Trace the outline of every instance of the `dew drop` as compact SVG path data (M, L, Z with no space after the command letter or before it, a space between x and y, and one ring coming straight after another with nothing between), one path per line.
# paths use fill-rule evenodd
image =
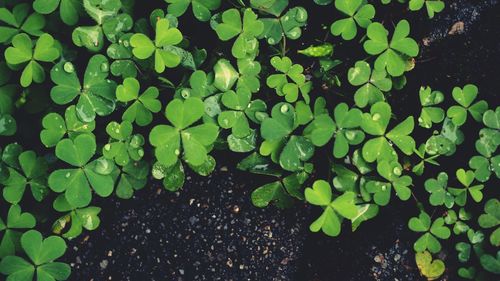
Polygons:
M355 133L351 131L346 131L345 134L346 138L351 141L355 139Z
M71 175L70 171L69 173L68 171L65 175L66 178L69 178Z
M69 73L73 73L74 71L74 65L70 62L66 62L65 64L64 62L63 68L65 72Z
M394 167L393 172L395 175L400 176L402 172L401 170L402 169L398 167Z
M109 69L109 64L107 62L103 62L100 66L100 70L103 72L107 72Z
M183 89L181 92L181 96L186 99L190 97L190 90L188 89Z
M287 104L283 104L280 109L281 113L287 113L289 110L289 108Z
M378 121L381 117L382 116L378 113L376 113L372 116L372 120L374 121Z
M178 155L176 156L180 155L180 151L181 150L177 149L174 151L175 155Z

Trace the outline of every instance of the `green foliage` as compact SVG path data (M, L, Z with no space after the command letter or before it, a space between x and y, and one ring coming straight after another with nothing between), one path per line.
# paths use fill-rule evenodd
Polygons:
M122 115L123 120L126 120L130 122L134 122L140 126L147 126L153 121L153 113L157 113L161 110L162 104L158 99L159 93L158 89L155 87L148 87L140 96L140 86L139 81L134 78L125 78L122 85L119 85L116 89L116 97L118 101L126 103L133 102Z
M314 232L321 230L326 234L330 236L337 236L340 234L342 218L353 219L357 216L358 212L355 202L356 194L352 192L347 192L335 198L332 197L332 190L327 181L319 180L314 182L312 188L306 188L305 193L306 201L314 205L323 207L324 210L321 216L310 225L310 230Z
M22 233L18 230L25 229L30 229L36 226L36 221L33 215L27 212L22 213L20 205L11 205L7 214L5 221L0 218L0 233L4 233L0 243L0 258L2 259L7 256L15 254L19 247L19 241Z
M271 88L275 89L277 94L280 96L284 96L287 102L294 102L298 100L300 92L306 104L310 102L309 93L311 89L311 83L306 81L306 77L303 73L304 70L302 66L298 64L293 64L290 58L286 57L281 58L279 57L273 57L271 60L271 65L281 74L276 74L270 75L267 79L267 85Z
M175 99L168 104L165 111L165 116L173 126L169 125L158 125L153 128L149 136L149 141L155 148L155 155L160 164L166 168L175 167L180 167L177 169L181 173L180 177L184 178L184 174L183 170L180 166L179 156L196 171L200 173L199 169L207 168L212 171L215 165L215 160L208 155L219 133L218 126L211 123L206 123L195 126L191 126L201 119L204 113L204 103L198 98L191 97L183 101L179 99ZM180 188L176 183L174 190Z
M440 12L444 10L445 6L445 5L444 1L438 0L410 0L409 3L409 9L413 11L417 11L423 8L423 7L425 3L426 8L429 18L433 18L435 14Z
M20 78L20 85L27 88L33 82L40 83L45 80L45 72L42 66L39 62L54 62L60 55L59 50L55 47L55 43L54 39L51 35L46 33L41 35L34 46L30 37L25 32L12 37L12 46L5 50L5 59L9 66L16 67L25 67Z
M381 24L376 22L369 25L367 29L367 35L369 39L364 44L364 48L367 53L371 55L378 55L378 56L375 62L375 68L381 70L386 69L391 76L401 76L406 70L409 58L417 56L419 52L418 44L413 39L409 38L410 28L408 21L402 20L397 24L391 40L389 41L388 37L389 33L385 27Z
M114 183L113 179L109 173L109 168L102 169L101 165L107 166L111 164L102 159L90 162L96 152L96 144L95 137L90 134L81 134L74 138L74 140L68 139L63 139L56 145L55 154L61 160L70 165L70 168L56 170L50 174L48 181L49 187L55 192L59 193L64 192L65 198L71 206L82 208L88 206L92 199L91 187L100 197L108 197L112 192L114 187Z
M421 87L419 94L420 102L422 106L422 110L419 118L418 119L419 125L424 128L431 128L433 124L437 123L441 123L444 119L445 115L444 110L435 106L441 104L444 100L444 96L441 92L437 91L432 91L431 87Z
M116 83L108 78L109 72L109 63L107 58L102 55L93 55L90 59L86 68L82 84L76 72L75 66L70 62L61 62L55 65L51 71L51 78L55 85L50 92L50 96L55 103L59 105L65 105L71 103L78 97L75 110L76 110L77 118L81 121L75 120L77 122L92 123L97 116L106 116L110 114L115 110L116 104L115 93Z
M0 273L9 276L8 280L30 281L35 280L39 281L46 280L65 280L69 278L71 271L70 265L55 261L63 255L66 250L66 244L64 240L57 236L51 236L44 239L39 231L31 230L22 235L20 241L22 248L31 262L23 258L15 255L6 256L0 263ZM37 278L33 279L34 275Z
M41 36L43 33L42 29L45 27L46 22L45 18L41 15L37 13L30 13L30 9L29 4L25 3L21 3L16 5L10 10L4 7L0 8L0 21L2 25L0 27L0 43L10 43L12 39L16 34L21 33L26 33L33 36Z
M175 45L179 44L183 39L182 33L176 27L170 27L170 22L166 19L161 19L156 22L156 33L154 42L144 34L139 33L133 35L130 39L130 43L133 48L132 52L135 57L139 59L144 60L154 56L154 68L157 73L163 73L166 68L173 68L179 65L181 62L182 57L179 55L179 51Z
M33 3L33 9L37 12L41 14L50 14L59 9L60 17L63 22L68 25L74 25L78 22L79 16L81 12L81 5L78 1L74 0L35 0Z
M6 201L12 204L16 204L21 201L28 185L30 188L34 199L41 202L48 194L47 182L47 164L44 158L38 157L34 151L26 151L19 154L15 160L18 165L17 167L8 167L9 177L2 183L5 185L3 189L3 196Z
M221 0L166 0L167 3L169 3L168 8L168 13L173 15L177 17L182 16L186 11L191 4L192 6L192 10L193 14L198 20L203 21L208 21L211 16L211 12L218 9L221 4Z
M280 0L221 1L217 0L165 0L154 10L148 12L149 4L126 0L37 0L29 2L10 0L0 4L0 47L4 54L0 64L0 186L6 206L0 215L0 272L9 280L67 280L70 273L69 266L55 261L62 256L66 248L64 240L52 236L44 240L34 226L70 240L99 227L101 208L95 204L94 196L128 199L151 191L160 180L167 191L178 192L193 173L208 177L216 168L216 159L234 157L239 170L267 177L249 196L257 208L272 206L285 209L298 202L318 206L318 217L310 226L311 231L338 237L344 220L349 220L352 232L377 215L382 207L390 203L393 193L406 204L416 202L421 214L409 220L408 227L421 235L414 244L417 267L428 280L437 280L445 270L444 262L436 258L450 246L458 252L446 259L456 258L460 264L457 275L473 280L492 280L499 271L499 218L494 179L500 178L500 107L490 109L486 102L478 99L479 88L472 84L454 88L451 95L456 104L446 109L445 93L421 86L418 97L407 73L418 64L419 46L411 36L405 5L413 12L426 7L429 18L444 8L444 1L434 0L367 1L363 0L319 0L311 1L335 13L310 14L309 6L293 6L294 1ZM467 140L475 144L475 155L464 160L460 145ZM467 169L458 169L454 178L447 164L456 160L469 165ZM469 134L468 114L476 121L478 134ZM419 99L421 107L394 101L415 101ZM440 243L454 235L455 243ZM187 27L193 18L202 22ZM380 2L394 4L380 9ZM485 211L478 215L478 204ZM19 143L30 147L25 152ZM50 79L44 79L50 69Z
M427 250L431 253L437 253L441 251L441 244L438 239L447 239L450 237L451 233L449 228L445 226L445 222L444 218L440 217L433 221L432 221L430 216L426 212L421 212L418 217L414 217L409 220L408 227L413 231L421 233L425 233L414 243L414 250L417 252L422 252Z
M475 85L467 84L463 89L455 87L452 94L454 99L459 105L453 106L449 108L447 112L447 116L452 120L455 125L460 126L466 122L467 118L467 112L469 112L476 121L480 122L482 118L483 114L488 108L488 104L484 101L479 101L473 104L472 104L476 98L478 93L478 89Z
M383 93L392 90L392 80L388 77L385 70L371 69L371 67L366 61L357 61L355 66L349 69L348 74L348 79L351 84L355 86L361 86L354 95L354 99L357 106L363 108L374 103L386 100Z
M331 33L337 36L341 35L344 40L352 40L357 34L357 25L363 28L367 28L372 22L372 20L375 15L375 9L373 5L369 4L362 0L356 0L352 1L348 0L335 0L335 8L347 16L347 18L339 20L335 22L331 25Z
M426 277L428 281L429 280L435 280L439 278L445 271L445 265L443 261L438 259L433 260L432 256L427 250L422 252L416 252L415 258L417 265L422 275Z
M364 113L361 127L366 133L376 137L367 141L363 146L363 156L366 161L371 162L385 160L390 160L395 158L396 153L393 147L389 144L388 140L392 141L404 154L409 155L413 154L415 147L415 142L409 134L414 130L414 121L413 117L409 117L395 127L390 131L386 133L389 123L391 115L391 108L386 102L379 102L371 106L370 113Z

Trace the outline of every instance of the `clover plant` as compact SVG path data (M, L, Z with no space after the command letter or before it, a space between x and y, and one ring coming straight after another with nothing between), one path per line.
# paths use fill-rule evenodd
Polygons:
M500 109L479 98L479 84L457 85L450 93L419 84L408 72L421 65L419 44L411 26L419 15L432 18L448 4L442 0L315 0L301 6L290 0L172 0L143 2L130 0L11 0L0 3L0 49L4 55L0 60L0 188L2 192L0 214L0 274L8 280L68 280L72 270L63 261L67 242L101 226L101 204L113 195L121 200L147 195L160 182L167 191L180 192L190 175L208 176L229 158L237 169L262 178L259 185L251 188L250 200L257 208L290 208L298 212L306 204L313 206L310 230L334 237L363 228L364 222L374 219L396 194L405 206L416 206L420 213L408 220L408 228L416 233L414 266L427 280L436 280L447 272L446 265L456 265L458 277L471 280L494 281L500 272L499 205L495 185L500 175ZM318 5L325 13L315 15L309 5ZM462 151L471 146L472 156Z
M55 261L63 255L67 247L65 241L61 238L57 236L51 236L44 239L38 230L30 230L22 235L20 241L22 248L28 257L29 261L21 257L14 255L5 256L0 263L0 273L9 276L8 279L13 280L28 281L35 280L39 281L46 280L65 280L71 275L71 269L69 265L64 263Z
M12 38L12 46L5 50L5 59L9 66L16 67L24 67L20 79L20 83L23 87L27 87L33 82L40 83L45 80L45 71L39 62L54 62L60 55L59 50L54 46L55 42L53 37L49 34L46 33L41 35L36 42L34 47L31 37L24 33L16 35Z

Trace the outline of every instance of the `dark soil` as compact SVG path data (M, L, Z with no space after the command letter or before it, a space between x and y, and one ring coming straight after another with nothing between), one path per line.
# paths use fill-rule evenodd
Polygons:
M406 203L393 199L390 206L383 208L377 218L364 224L353 234L345 225L342 235L336 239L309 232L308 227L317 212L301 203L288 210L279 210L273 207L258 210L250 203L250 193L262 180L231 169L234 161L225 155L219 155L219 166L214 174L206 178L190 176L183 191L171 194L156 186L150 186L128 201L114 199L97 202L103 209L101 227L71 242L66 259L73 267L72 280L84 281L117 280L256 280L341 281L392 280L406 281L421 280L413 262L412 242L417 238L406 226L408 218L419 213L414 203ZM448 9L426 25L416 29L422 42L422 55L418 58L415 70L408 75L409 84L400 95L391 97L391 103L396 105L396 111L417 115L419 110L417 96L420 85L428 85L450 95L452 87L473 83L480 86L480 97L489 101L491 107L499 106L500 72L500 7L497 0L481 1L454 1ZM463 22L463 28L452 35L448 33L457 22ZM456 280L453 274L457 268L450 267L447 280ZM462 149L470 152L472 148L468 142ZM454 163L463 167L468 163Z

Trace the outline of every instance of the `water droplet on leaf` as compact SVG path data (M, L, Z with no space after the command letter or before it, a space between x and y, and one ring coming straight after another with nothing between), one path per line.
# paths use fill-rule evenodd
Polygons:
M73 73L74 71L74 65L70 62L66 62L65 64L64 62L63 68L65 72L69 73Z

